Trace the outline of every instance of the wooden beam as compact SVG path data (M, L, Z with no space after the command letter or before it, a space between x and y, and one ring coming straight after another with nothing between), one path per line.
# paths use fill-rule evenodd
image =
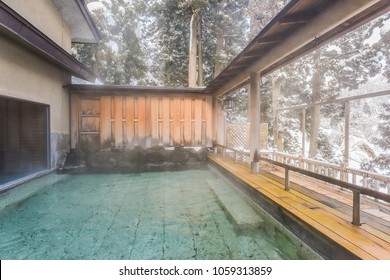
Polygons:
M383 96L390 95L390 90L384 90L386 91L375 92L359 95L347 97L320 102L315 103L298 105L285 108L276 108L276 111L297 110L314 107L315 106L319 106L337 103L344 103L350 101L363 99L368 98L379 97Z
M244 57L259 57L264 56L264 54L263 50L254 50L250 51L244 54Z
M280 18L279 22L281 25L296 24L302 24L306 23L310 20L315 16L315 14L299 13L295 14L293 14L287 15L281 19Z
M306 131L306 109L302 109L302 119L301 123L302 141L301 154L304 158L305 154L305 149Z
M241 63L237 65L233 65L230 67L229 67L228 71L235 69L241 69L246 67L250 65L250 62L245 62L247 63Z
M213 109L214 115L213 113L214 121L213 119L215 129L214 130L213 140L219 144L224 143L221 145L225 145L226 143L225 122L225 114L223 110L222 105L216 98L213 98Z
M344 165L347 169L349 166L349 144L350 124L350 102L348 101L344 103L344 119L345 123L344 134Z
M249 93L249 123L250 121L249 136L250 158L252 162L256 149L258 149L260 138L260 81L260 77L258 73L253 72L250 74Z
M294 36L289 36L280 43L276 45L264 56L256 60L248 67L243 71L231 79L212 94L216 97L220 96L230 91L239 84L248 79L249 73L254 72L258 72L263 75L276 69L275 65L279 67L286 64L294 59L307 53L318 47L316 43L320 40L324 43L336 38L345 32L352 30L368 20L387 11L390 5L389 0L369 0L365 1L346 0L342 1L335 1L311 20L310 24L303 24L299 29L294 32ZM346 21L351 22L351 18L354 22L347 26L342 26Z
M268 36L260 38L257 43L263 45L272 44L276 44L282 42L285 37L286 36L276 35L271 35L273 36Z
M76 85L69 85L65 86L73 92L77 92L79 94L109 95L134 95L138 96L141 94L152 94L161 95L165 96L167 94L177 95L200 96L205 92L203 87L194 88L182 87L168 87L146 86L132 86L110 85L98 85L78 84L80 85L74 84Z

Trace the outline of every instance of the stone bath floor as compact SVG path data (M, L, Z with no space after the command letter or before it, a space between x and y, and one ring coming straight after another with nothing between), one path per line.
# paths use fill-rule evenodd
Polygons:
M292 259L305 258L300 247L278 229L267 230L268 226L242 228L238 228L209 186L210 182L217 182L230 188L230 184L209 170L186 170L188 171L129 174L98 174L65 176L62 180L51 185L44 187L22 200L8 204L0 210L0 259L155 259L159 260L170 259L184 260L189 259ZM10 197L11 193L0 196L0 200ZM9 192L21 192L16 189ZM254 207L249 204L242 207Z

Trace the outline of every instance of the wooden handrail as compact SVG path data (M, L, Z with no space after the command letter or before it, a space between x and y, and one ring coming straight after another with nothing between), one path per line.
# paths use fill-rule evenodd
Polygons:
M323 162L316 160L306 158L299 156L286 154L286 153L270 151L268 152L263 153L265 154L276 155L288 158L290 159L302 161L307 163L319 165L323 167L330 168L334 169L335 170L347 172L349 173L358 175L364 177L368 177L382 181L388 183L390 183L390 177L388 176L383 175L367 171L363 171L358 169L348 167L344 167L329 163Z
M259 156L257 160L268 162L274 165L276 165L288 170L296 172L331 184L337 185L343 188L348 189L352 191L356 191L362 194L370 196L390 203L390 195L366 188L347 182L330 177L310 171L276 161Z
M277 166L311 177L321 180L328 183L340 186L340 187L348 189L352 191L358 191L362 194L370 196L390 203L390 195L366 188L347 182L330 177L310 171L286 164L277 161L262 157L260 155L254 159L255 163L258 160L265 161ZM244 151L231 148L220 144L216 144L216 146L226 149L230 150L236 153L241 153L248 156L251 154ZM383 179L389 179L385 176L380 176L378 173L378 178ZM310 160L314 164L321 164L321 162ZM334 168L338 166L330 166L328 167ZM359 171L355 169L351 169L351 171ZM330 165L328 164L324 163L326 165Z
M352 224L356 225L360 225L360 195L362 194L390 203L390 195L378 191L363 187L347 182L300 168L273 160L266 158L260 156L256 149L255 154L253 161L255 163L260 161L264 161L283 168L285 169L285 189L286 191L290 190L290 180L289 171L293 171L325 182L353 191L353 203L352 220ZM251 153L227 147L222 145L216 144L215 146L223 148L225 150L230 150L234 152L234 154L241 153L247 155ZM333 166L330 168L334 168Z

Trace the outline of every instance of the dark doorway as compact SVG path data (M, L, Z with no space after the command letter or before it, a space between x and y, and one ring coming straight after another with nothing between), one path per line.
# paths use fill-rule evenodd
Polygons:
M0 185L49 168L49 138L48 124L49 122L49 106L10 98L0 97Z

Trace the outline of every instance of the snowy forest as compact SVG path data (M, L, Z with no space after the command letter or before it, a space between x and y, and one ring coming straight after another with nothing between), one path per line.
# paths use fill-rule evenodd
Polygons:
M286 4L289 0L158 0L154 1L132 0L86 0L89 9L103 38L99 45L73 45L73 56L91 68L103 84L116 85L180 86L205 86L218 75L232 60ZM390 90L390 14L387 13L284 67L277 70L261 79L261 123L268 123L270 149L274 148L274 132L273 121L275 108L289 107L302 104L309 104L351 96ZM390 95L350 101L350 166L390 176ZM322 106L315 106L306 110L306 125L305 156L338 164L343 162L344 120L344 106L338 102ZM283 110L279 116L279 129L283 137L283 151L292 154L301 154L302 143L300 110ZM247 122L247 89L243 88L233 93L234 109L227 114L227 122Z

